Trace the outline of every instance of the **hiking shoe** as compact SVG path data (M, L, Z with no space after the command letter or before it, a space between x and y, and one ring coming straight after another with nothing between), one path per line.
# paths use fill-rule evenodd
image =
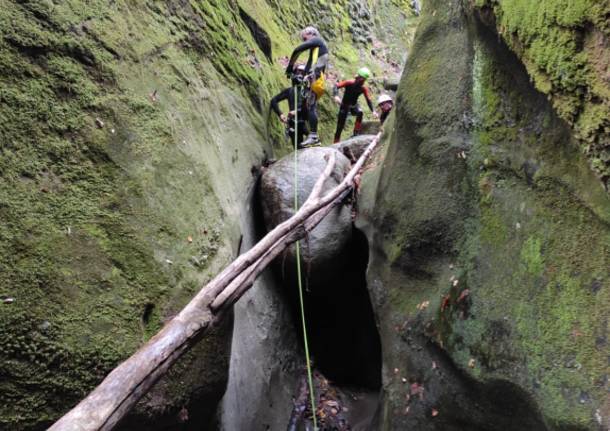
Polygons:
M317 134L318 133L311 133L305 141L301 143L301 148L304 148L316 146L320 146L321 144L320 140Z

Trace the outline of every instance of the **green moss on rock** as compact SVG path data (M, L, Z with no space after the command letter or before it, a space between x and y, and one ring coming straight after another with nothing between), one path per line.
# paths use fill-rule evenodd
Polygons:
M573 127L580 141L582 150L588 157L590 165L606 185L610 177L610 162L605 155L608 151L610 120L610 85L607 78L608 57L607 48L610 33L607 18L610 13L610 6L607 1L595 0L576 0L568 2L549 0L534 2L523 0L498 1L494 0L476 0L475 5L483 10L483 17L491 10L495 19L495 26L504 39L523 61L538 90L549 96L557 113Z
M367 278L379 320L384 356L384 401L381 428L430 430L495 429L596 430L607 425L607 341L610 268L608 264L610 200L579 150L570 127L557 115L556 108L532 86L527 72L491 30L465 18L458 2L429 1L399 91L396 115L376 170L364 177L359 207L366 213L359 221L371 240L371 261ZM417 399L406 382L423 386L425 395ZM440 413L432 418L432 408Z
M0 428L39 429L50 424L94 387L109 371L157 331L215 273L233 257L240 235L239 221L246 210L243 195L253 181L251 170L265 158L288 151L279 122L265 118L269 98L288 83L277 60L289 54L298 41L297 30L315 21L330 42L336 72L352 73L354 58L371 59L367 49L353 50L346 41L350 19L346 10L347 0L339 2L213 1L193 2L179 0L145 3L68 0L64 2L38 1L4 1L0 10L0 124L2 139L0 146L0 294L6 301L0 305ZM171 418L182 408L197 399L209 401L208 418L226 385L229 327L224 327L185 358L161 381L150 398L139 406L134 416L145 421ZM268 59L241 15L251 16L271 39L273 58ZM334 110L328 97L322 104L321 132L328 140L334 129Z

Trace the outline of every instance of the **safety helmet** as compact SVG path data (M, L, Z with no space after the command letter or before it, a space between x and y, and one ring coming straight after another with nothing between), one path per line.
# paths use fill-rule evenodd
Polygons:
M319 31L314 27L312 26L307 26L301 31L300 35L302 39L306 36L309 35L316 37L319 37L320 35Z
M380 95L377 101L377 104L378 106L384 103L389 102L393 102L393 100L390 96L386 94L381 94L383 95Z
M358 70L357 75L357 76L367 79L370 77L370 70L366 67L362 67Z
M292 78L292 85L299 85L303 82L305 75L306 69L305 65L301 64L297 64L293 69Z

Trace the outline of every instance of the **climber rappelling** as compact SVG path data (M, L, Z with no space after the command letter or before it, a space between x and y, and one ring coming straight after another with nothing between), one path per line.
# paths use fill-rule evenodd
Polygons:
M370 74L370 70L365 67L361 67L358 71L354 79L341 81L335 84L333 91L334 99L340 106L337 121L337 125L333 143L339 142L348 114L355 115L356 119L353 134L357 135L361 132L362 121L364 114L358 103L358 99L361 94L364 94L368 106L376 119L378 117L371 100L369 89L364 85ZM340 88L345 88L344 94L342 99L338 96Z
M286 76L291 77L294 73L294 66L295 62L301 53L305 51L309 51L309 57L305 67L305 82L309 88L306 95L306 114L310 129L309 137L302 144L303 147L315 145L320 142L317 132L318 131L317 100L324 94L325 78L324 73L328 64L329 52L326 44L315 27L309 26L301 31L301 38L305 42L295 48L290 58L286 71Z
M305 65L300 64L294 68L294 72L292 76L292 86L285 89L272 98L270 104L271 108L279 117L281 122L286 125L286 135L290 138L290 142L294 142L296 137L298 147L300 148L304 138L307 133L307 126L306 124L307 116L304 93L302 87L306 69ZM279 103L284 100L288 100L289 111L286 116L279 107ZM297 117L297 121L295 123L295 117Z

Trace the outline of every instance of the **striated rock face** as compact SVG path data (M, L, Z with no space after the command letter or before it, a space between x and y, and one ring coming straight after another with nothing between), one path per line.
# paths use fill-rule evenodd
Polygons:
M363 179L358 226L367 233L371 256L367 278L380 328L384 368L384 396L380 429L455 430L605 430L609 427L608 380L608 318L610 311L610 200L580 150L572 128L557 115L545 97L533 88L525 68L492 31L469 17L459 2L429 1L424 4L424 19L418 31L412 55L399 87L395 117L388 120L384 152Z
M307 265L306 269L310 275L311 284L315 285L321 280L333 279L332 274L344 264L345 249L352 236L351 210L349 206L341 205L333 209L323 221L310 232L307 239L301 241L301 254ZM294 157L286 156L265 170L261 179L260 196L266 228L270 230L294 214ZM298 164L297 177L299 205L302 205L309 195L316 181L326 168L328 154L334 152L336 160L332 175L324 184L323 193L337 186L350 168L350 162L344 155L334 149L318 147L298 151ZM289 250L285 265L288 277L292 278L292 271L295 267L295 257L296 249L293 245Z

